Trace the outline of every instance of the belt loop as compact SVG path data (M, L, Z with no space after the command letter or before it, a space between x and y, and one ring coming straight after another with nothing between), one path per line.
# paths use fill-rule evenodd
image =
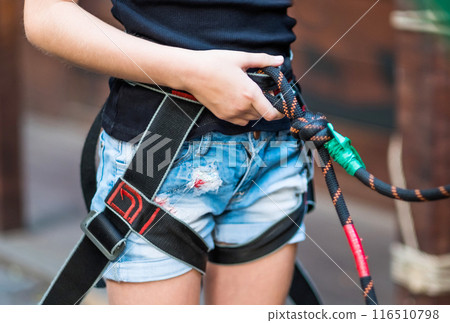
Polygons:
M212 137L212 132L208 132L204 134L203 134L200 141L195 141L198 143L198 147L196 147L195 152L195 157L199 157L203 156L208 152L210 147L212 143L211 141Z

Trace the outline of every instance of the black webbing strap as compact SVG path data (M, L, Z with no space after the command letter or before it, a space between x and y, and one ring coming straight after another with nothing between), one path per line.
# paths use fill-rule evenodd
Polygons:
M230 245L216 245L214 249L209 253L209 261L221 264L235 264L249 262L269 254L277 250L290 240L290 239L298 230L303 220L306 207L306 192L304 195L302 207L299 208L292 213L284 217L266 230L255 239L245 244L236 246Z
M123 250L129 233L135 231L162 251L201 271L205 270L207 258L207 246L199 236L187 226L175 218L166 210L152 201L168 172L187 135L204 108L199 103L181 98L166 96L148 126L140 140L138 148L133 160L122 179L117 182L105 201L107 208L101 213L90 213L81 225L85 234L80 240L59 272L41 301L41 304L79 304L88 291L102 276L109 262L117 258Z
M294 304L299 305L322 305L323 302L318 292L316 287L310 278L309 275L304 268L299 260L297 259L295 264L293 278L289 292L289 295Z
M170 212L151 200L148 200L143 193L139 193L137 190L121 179L120 178L106 199L106 204L108 208L103 213L110 217L110 221L117 226L121 226L121 222L125 223L129 226L131 230L139 234L146 240L154 246L173 257L185 263L203 273L205 272L207 255L208 248L200 237L188 226L177 219L170 215ZM152 190L155 188L150 185L146 185L148 189Z
M80 176L81 184L85 205L88 211L89 211L92 200L96 192L97 188L96 175L97 171L96 167L95 158L98 140L101 131L102 125L102 116L103 108L98 114L95 119L91 126L83 146L80 167Z

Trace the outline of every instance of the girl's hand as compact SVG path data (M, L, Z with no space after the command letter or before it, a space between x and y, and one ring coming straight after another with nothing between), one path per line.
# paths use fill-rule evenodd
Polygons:
M268 66L280 66L283 62L283 57L234 51L218 50L209 50L207 51L193 51L190 57L188 70L183 81L185 90L189 91L215 115L219 118L241 126L245 125L251 120L255 120L262 117L269 121L283 118L285 116L277 111L265 97L258 85L246 75L247 68L262 68Z

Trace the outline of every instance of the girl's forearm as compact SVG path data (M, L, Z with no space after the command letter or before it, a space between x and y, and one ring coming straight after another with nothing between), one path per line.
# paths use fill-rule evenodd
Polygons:
M276 57L261 53L250 53L221 50L197 51L161 45L128 34L111 26L85 11L69 0L25 0L24 18L26 35L30 42L43 50L84 68L116 77L140 82L151 83L189 91L213 113L220 118L236 124L243 125L262 116L267 120L274 120L283 117L264 96L260 88L246 75L245 70L254 67L277 66L283 63L283 57Z
M84 68L100 73L131 80L148 83L155 83L176 88L185 88L185 83L183 79L189 64L184 63L194 52L189 50L160 45L128 34L104 22L86 11L71 1L53 0L28 0L25 4L24 18L26 35L30 42L45 51Z

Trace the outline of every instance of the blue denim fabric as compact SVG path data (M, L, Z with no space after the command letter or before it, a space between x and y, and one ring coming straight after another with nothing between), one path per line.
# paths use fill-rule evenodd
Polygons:
M300 208L304 211L303 194L307 189L308 169L299 157L300 153L295 139L286 130L277 132L261 132L257 140L251 132L238 135L227 135L217 132L206 133L201 138L184 142L166 179L157 194L155 201L170 211L176 217L188 225L200 235L211 250L217 244L227 244L238 245L246 243L256 238L265 230L283 217ZM105 272L104 277L115 281L140 282L160 280L178 276L189 271L190 267L155 248L135 233L131 233L125 250L116 262L112 263ZM115 139L102 131L100 138L99 156L100 160L97 175L98 190L92 201L91 210L101 211L104 209L104 200L118 178L123 175L135 152L136 145ZM288 243L294 243L304 240L305 236L301 227Z

